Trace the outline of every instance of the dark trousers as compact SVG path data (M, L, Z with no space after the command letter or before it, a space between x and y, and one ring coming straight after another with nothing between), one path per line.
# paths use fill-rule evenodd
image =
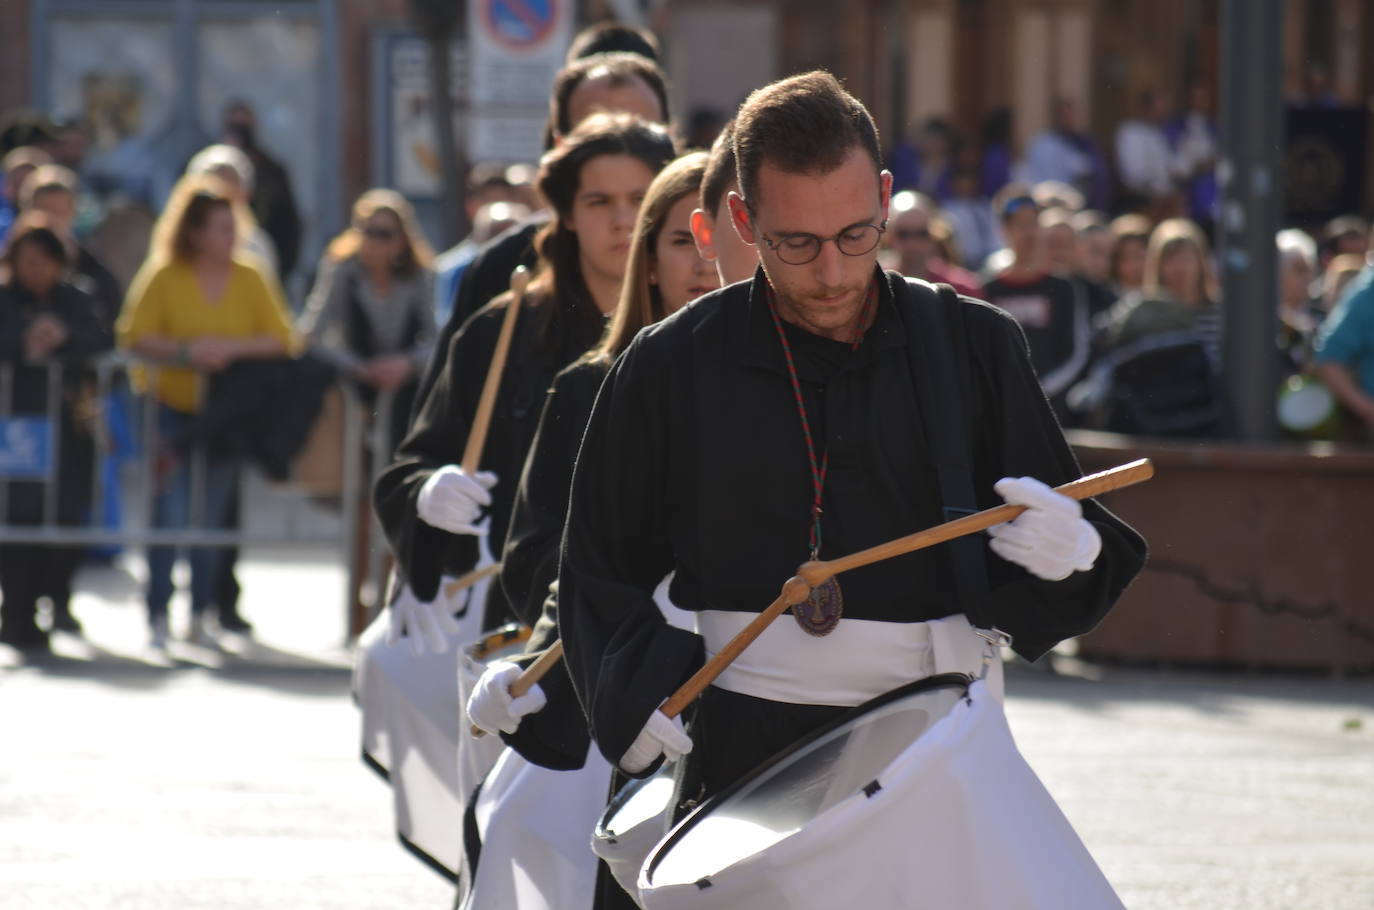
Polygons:
M46 640L46 634L36 625L37 603L41 597L48 596L54 599L70 592L72 577L80 563L82 551L78 548L23 544L7 544L0 547L0 627L0 640L13 644L38 644Z

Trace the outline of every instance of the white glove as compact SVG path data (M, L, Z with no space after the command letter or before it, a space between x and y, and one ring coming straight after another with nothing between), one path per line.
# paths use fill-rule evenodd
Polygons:
M491 735L500 732L511 734L516 731L523 716L540 711L548 700L541 687L536 683L522 696L512 697L509 689L522 672L520 665L507 661L497 661L487 668L477 682L467 702L466 709L470 721Z
M1101 539L1095 527L1082 517L1080 502L1056 492L1034 477L1002 478L993 487L1007 503L1026 506L1027 510L1012 521L994 526L987 532L992 539L990 546L997 555L1024 568L1035 576L1048 581L1058 581L1068 577L1072 572L1090 570L1101 550Z
M619 762L620 767L625 771L632 774L644 771L662 754L669 763L676 761L692 750L693 743L686 733L680 718L676 717L670 719L659 710L655 710L638 736Z
M406 637L414 654L419 657L429 651L440 655L448 650L450 639L454 638L462 631L454 616L466 601L469 592L464 590L455 598L449 598L443 592L442 587L433 602L421 602L408 584L403 586L399 595L391 605L387 641L389 645L395 645L402 637Z
M470 476L458 465L446 465L435 471L422 487L417 498L418 516L429 525L456 534L478 535L482 532L476 527L483 508L491 504L490 490L497 484L497 476L490 472L478 472Z

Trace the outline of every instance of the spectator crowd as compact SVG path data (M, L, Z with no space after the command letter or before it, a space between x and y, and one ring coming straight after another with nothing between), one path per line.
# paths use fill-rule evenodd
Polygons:
M355 200L347 228L324 248L302 301L289 301L282 287L299 266L302 229L286 168L258 143L252 108L238 101L224 109L222 140L197 152L148 232L147 255L134 273L101 259L111 237L98 222L119 216L82 178L83 125L15 114L0 134L0 359L13 373L8 414L44 409L54 358L72 365L60 377L62 456L72 477L89 477L102 435L87 418L94 390L81 366L118 346L151 365L131 386L157 414L156 526L184 529L194 500L205 528L236 528L241 468L249 460L281 479L332 378L351 383L368 404L390 396L387 457L433 431L424 418L438 395L475 397L475 389L447 389L444 360L474 345L490 345L491 308L520 262L541 274L532 293L545 328L529 339L523 417L500 432L511 463L497 495L511 510L544 393L557 372L597 343L609 321L640 327L720 283L702 262L715 261L725 283L748 278L757 262L729 225L729 119L702 109L677 125L651 35L604 27L581 35L551 90L547 153L540 165L484 161L470 168L466 193L471 236L435 255L409 201L389 188L372 188ZM994 303L1020 322L1046 394L1064 425L1158 436L1220 437L1228 431L1228 406L1218 378L1224 328L1212 236L1218 205L1216 124L1211 90L1196 84L1176 106L1159 92L1145 92L1104 148L1087 129L1075 100L1056 99L1050 126L1017 150L1007 111L991 112L974 144L940 118L920 124L885 149L894 189L879 260L888 268ZM1374 282L1369 221L1353 213L1317 226L1293 226L1279 232L1275 353L1284 381L1274 393L1281 424L1292 437L1368 441L1374 426ZM0 545L0 642L42 648L49 630L80 630L70 610L71 553L42 545ZM192 547L192 637L251 629L238 611L232 549ZM152 642L166 645L174 549L150 547L147 604ZM631 247L630 235L655 175L685 149L711 152L667 172L679 175L651 216L651 246ZM37 482L15 483L6 501L7 524L35 524L44 516ZM81 524L92 510L92 490L71 483L55 505L59 524ZM209 441L207 462L193 470L191 448ZM602 349L602 370L627 337ZM46 629L37 620L43 598L51 604Z

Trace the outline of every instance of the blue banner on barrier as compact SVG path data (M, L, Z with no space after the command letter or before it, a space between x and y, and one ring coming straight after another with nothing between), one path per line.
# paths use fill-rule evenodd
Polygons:
M53 472L51 419L43 416L0 417L0 478L15 480L50 480Z

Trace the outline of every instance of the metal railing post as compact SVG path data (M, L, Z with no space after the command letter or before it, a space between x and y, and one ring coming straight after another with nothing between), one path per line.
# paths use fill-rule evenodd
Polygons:
M346 573L344 605L345 613L345 646L349 644L361 629L354 629L355 597L360 588L362 566L357 557L360 534L359 521L361 504L359 486L362 480L363 468L361 461L363 440L361 406L356 392L348 383L344 382L339 384L343 401L344 423L341 491L343 520L344 554L347 568Z

